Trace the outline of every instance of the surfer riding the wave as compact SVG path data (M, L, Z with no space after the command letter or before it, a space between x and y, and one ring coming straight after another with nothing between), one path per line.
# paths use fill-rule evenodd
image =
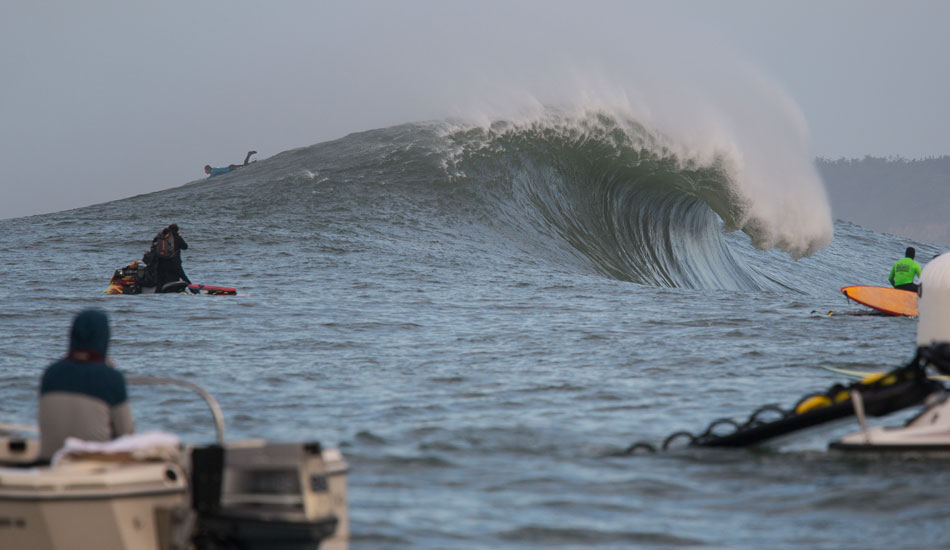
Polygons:
M888 280L893 287L897 289L917 292L919 285L915 282L915 275L918 279L922 272L920 264L914 260L916 252L914 247L907 247L905 253L905 257L897 261L893 266L889 274Z
M208 174L209 178L219 175L224 174L241 167L249 164L251 156L258 152L252 150L248 152L242 165L231 164L226 167L213 167L207 164L204 168L205 173Z

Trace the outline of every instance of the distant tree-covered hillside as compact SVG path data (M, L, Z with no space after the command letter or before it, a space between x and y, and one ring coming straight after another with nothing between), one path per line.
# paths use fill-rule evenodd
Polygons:
M873 230L907 237L920 241L946 245L950 243L950 156L934 157L917 160L909 160L902 158L879 158L867 156L861 159L844 159L832 160L821 158L817 159L817 168L825 183L835 218L850 221Z

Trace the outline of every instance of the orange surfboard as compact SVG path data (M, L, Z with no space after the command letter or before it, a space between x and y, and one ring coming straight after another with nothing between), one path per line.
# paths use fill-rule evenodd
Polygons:
M900 316L918 316L918 296L916 292L896 289L888 287L855 285L841 288L841 292L849 299L886 314Z

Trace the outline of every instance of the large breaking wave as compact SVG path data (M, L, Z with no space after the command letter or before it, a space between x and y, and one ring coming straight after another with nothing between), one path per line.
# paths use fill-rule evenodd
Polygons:
M498 207L499 218L522 228L522 235L556 236L598 271L612 277L652 285L724 288L761 288L769 285L735 258L722 233L741 229L759 249L780 248L795 258L808 255L829 244L832 234L832 220L822 184L808 159L802 159L804 167L795 172L806 176L795 182L778 174L770 181L747 182L741 159L728 151L702 155L692 154L635 121L595 110L572 116L550 108L543 116L529 121L497 121L486 126L446 126L440 132L448 151L445 166L453 184L473 186Z
M739 260L724 233L741 229L755 248L785 250L793 259L810 254L830 243L833 228L824 190L808 158L796 173L807 176L794 181L777 173L772 181L749 181L739 150L692 154L668 138L633 120L598 110L570 114L549 107L539 116L524 120L498 120L485 124L449 121L404 125L350 135L343 139L288 152L266 161L274 167L263 177L281 184L265 193L256 182L253 192L264 193L254 204L276 199L283 214L299 205L299 192L292 183L336 185L333 198L353 210L374 205L362 216L375 224L398 223L400 227L376 231L384 239L406 226L431 227L436 218L467 216L522 250L546 256L550 262L583 265L600 275L643 284L670 287L741 289L774 288L776 282ZM380 204L387 204L388 214L380 218ZM494 245L483 238L486 249Z
M731 147L694 154L668 137L630 118L595 110L571 114L549 107L540 116L518 120L498 120L482 124L454 121L409 124L354 134L341 139L289 151L230 174L155 194L182 193L181 201L171 196L160 202L175 202L178 222L189 217L183 205L202 205L193 218L219 219L214 225L237 222L243 225L242 235L260 233L260 246L299 239L299 251L322 246L337 250L372 242L388 242L387 250L396 251L438 243L444 255L454 249L479 249L482 258L501 257L516 249L516 256L649 286L750 290L802 286L798 280L783 280L782 267L829 244L833 227L823 187L808 158L788 176L788 165L776 165L776 176L763 182L745 169L742 151ZM758 253L750 246L737 247L734 231L742 231L755 248L784 250L787 257ZM321 244L330 226L338 229L334 242ZM153 210L146 195L138 207Z

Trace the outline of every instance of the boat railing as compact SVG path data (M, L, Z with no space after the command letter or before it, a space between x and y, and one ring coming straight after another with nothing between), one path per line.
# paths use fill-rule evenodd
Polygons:
M138 385L163 385L184 387L197 393L207 404L212 414L214 420L217 436L218 445L225 445L225 430L223 413L214 397L208 392L198 385L188 381L172 378L155 377L145 376L131 376L126 379L129 384Z
M207 404L212 414L216 430L218 444L223 446L225 442L225 430L223 413L215 398L208 392L198 385L188 381L172 378L141 376L132 376L126 378L127 383L134 385L160 385L184 387L197 393ZM38 426L34 425L0 422L0 434L23 432L39 433Z

